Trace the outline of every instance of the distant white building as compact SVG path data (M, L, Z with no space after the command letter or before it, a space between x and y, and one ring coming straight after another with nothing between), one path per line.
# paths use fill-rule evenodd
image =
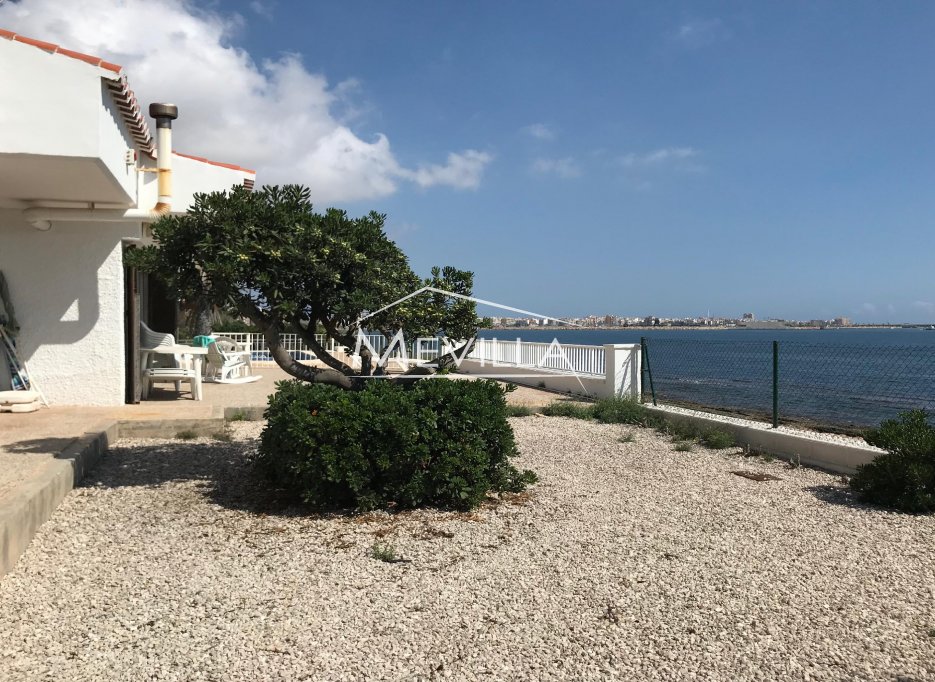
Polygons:
M168 132L154 138L120 66L96 58L0 29L0 270L6 277L21 329L16 344L33 378L53 404L116 405L138 400L138 322L142 319L159 331L173 332L176 326L177 303L161 295L158 283L124 266L124 252L147 238L147 226L165 212L183 213L192 205L194 193L229 189L235 185L254 186L254 171L173 152ZM0 391L10 386L6 362L0 360ZM158 175L172 180L160 191ZM162 112L171 127L170 108ZM156 154L161 140L164 153Z

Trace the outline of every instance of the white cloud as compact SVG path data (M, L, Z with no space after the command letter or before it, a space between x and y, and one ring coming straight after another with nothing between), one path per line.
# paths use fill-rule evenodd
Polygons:
M393 194L403 182L425 187L444 185L460 189L476 189L492 156L472 149L450 154L444 164L423 163L407 169L398 163L383 133L364 140L347 126L360 110L352 101L359 86L353 79L331 86L323 75L308 71L299 55L290 54L257 63L246 50L231 46L231 40L245 23L242 17L199 8L185 0L89 0L63 3L58 0L24 0L0 5L0 26L122 64L141 103L168 101L179 105L180 117L173 131L179 150L257 169L260 184L307 183L317 203L368 199ZM269 2L258 2L252 11L269 10Z
M643 154L629 153L619 158L619 162L624 166L629 168L642 167L677 166L688 160L698 156L698 151L690 147L669 147L655 150Z
M485 167L491 162L493 158L490 154L473 150L468 150L463 153L449 153L446 164L442 165L433 164L429 165L420 165L416 171L400 170L401 175L423 187L430 187L434 185L446 185L460 189L475 189L479 186Z
M652 190L657 180L673 174L682 173L703 173L706 169L699 161L700 152L691 147L665 147L641 153L632 152L616 158L616 163L623 168L622 179L631 189L642 192Z
M562 178L568 179L580 177L582 174L582 170L576 161L569 157L558 159L539 158L535 160L532 165L532 170L537 173L542 174L552 174Z
M420 224L404 221L398 223L392 222L387 225L386 230L388 236L395 241L399 241L404 237L418 232L422 229Z
M258 15L268 20L272 20L274 12L274 3L270 1L258 0L252 0L249 4L249 8Z
M523 128L522 132L534 138L541 140L551 140L555 138L556 133L553 127L544 123L535 123Z
M669 36L671 42L684 49L695 49L705 47L729 38L731 33L722 20L715 18L714 19L689 21L682 24L674 31Z

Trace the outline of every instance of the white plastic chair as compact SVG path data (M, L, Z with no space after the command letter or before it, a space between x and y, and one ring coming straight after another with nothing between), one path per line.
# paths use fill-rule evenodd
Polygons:
M256 381L262 377L253 375L251 352L244 349L232 339L225 337L217 337L208 347L207 353L206 380L218 383L247 383Z
M176 345L176 340L172 334L156 332L148 327L142 320L140 323L140 346L144 348L154 348L162 346L172 346Z
M185 382L189 383L194 400L201 400L200 382L196 380L195 370L190 360L177 354L170 356L163 354L152 353L148 362L150 366L142 368L142 380L149 385L144 389L144 394L148 394L152 386L158 382L172 382L177 393L181 393L181 384ZM140 321L140 347L145 348L157 348L163 346L176 346L176 341L172 334L157 332L149 328L145 323Z

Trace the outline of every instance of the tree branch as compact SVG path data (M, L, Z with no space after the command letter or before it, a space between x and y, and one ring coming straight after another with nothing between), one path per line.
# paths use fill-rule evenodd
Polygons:
M314 329L315 317L310 318L309 325L309 329L302 327L299 323L298 316L293 320L299 334L305 343L315 354L321 361L333 369L346 375L351 375L355 374L353 368L337 359L328 352L323 345L319 343L315 337L314 331L309 330Z
M243 299L237 301L238 311L253 322L262 332L272 359L288 374L298 379L312 383L318 383L334 385L346 389L353 389L355 385L351 378L342 373L332 369L323 369L307 366L295 360L292 356L282 345L280 339L281 330L278 325L272 322L255 306Z

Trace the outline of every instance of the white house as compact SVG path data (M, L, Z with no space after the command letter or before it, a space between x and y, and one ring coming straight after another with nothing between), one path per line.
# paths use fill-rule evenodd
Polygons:
M36 383L54 404L115 405L138 401L138 321L142 319L159 331L173 332L176 325L176 303L161 295L157 283L124 267L124 252L146 238L148 224L163 214L184 212L192 203L194 193L229 189L234 185L253 186L255 172L237 166L171 152L171 127L174 107L163 105L155 139L120 66L96 58L0 29L0 271L5 275L21 329L17 341L18 350ZM0 391L10 387L7 363L0 360Z

